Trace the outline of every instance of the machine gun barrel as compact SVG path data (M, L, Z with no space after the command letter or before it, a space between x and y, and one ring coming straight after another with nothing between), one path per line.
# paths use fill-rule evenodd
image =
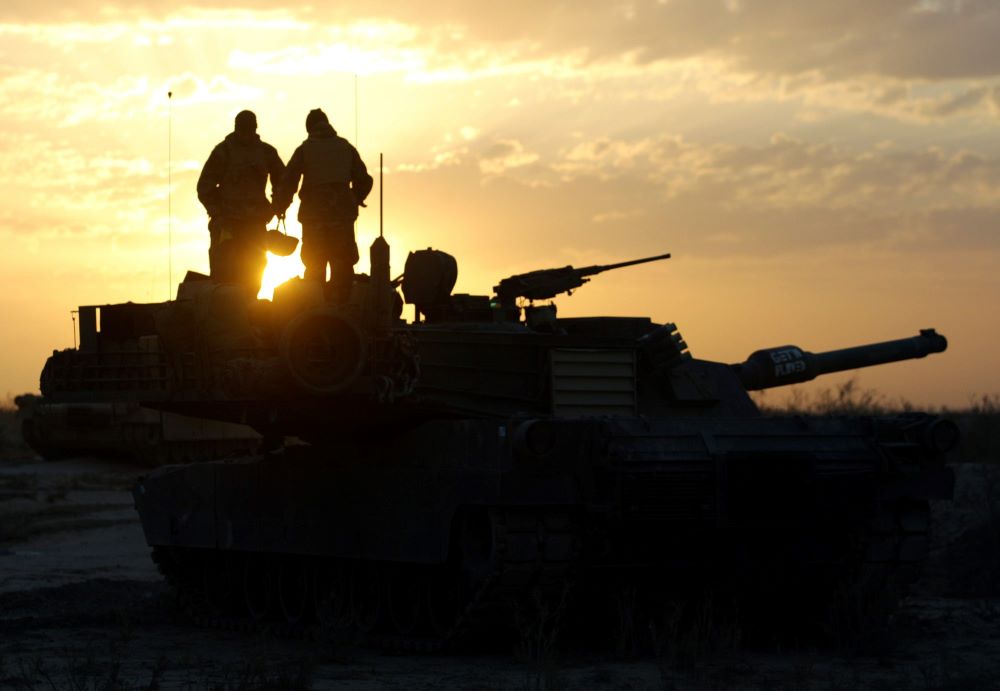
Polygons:
M818 353L804 351L795 346L785 346L755 351L745 362L732 365L746 390L757 390L809 381L820 375L841 371L924 357L931 353L943 352L947 347L947 340L933 329L923 329L918 336Z
M615 269L667 259L671 257L671 253L667 253L658 255L606 265L595 265L574 270L581 276L588 276Z
M552 298L561 293L572 291L589 281L588 277L606 271L670 258L670 253L658 255L606 265L595 265L579 268L571 266L539 270L507 277L501 280L493 289L500 304L512 305L519 297L531 300Z

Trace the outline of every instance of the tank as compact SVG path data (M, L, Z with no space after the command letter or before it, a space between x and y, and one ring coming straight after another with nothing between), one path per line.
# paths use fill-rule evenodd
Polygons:
M504 278L489 295L453 294L458 262L433 248L409 254L402 277L390 281L388 245L380 238L372 248L372 277L357 275L347 303L328 303L319 284L293 280L278 288L272 301L245 300L236 288L189 276L173 300L128 335L157 355L158 370L136 367L114 385L151 409L250 425L268 442L269 452L240 458L157 468L138 481L134 499L153 558L195 622L304 632L312 627L350 631L378 645L429 651L486 636L515 636L527 613L564 612L587 629L623 600L608 593L626 593L642 612L628 614L635 622L708 587L739 613L747 631L821 629L861 631L881 626L928 556L929 500L950 498L954 480L943 459L958 437L948 420L917 413L878 417L787 417L762 415L748 391L798 382L830 372L927 356L945 350L947 341L930 328L900 340L814 354L789 345L758 351L739 364L694 358L675 326L640 317L560 317L551 299L612 268L665 259L669 254L613 265L549 269ZM64 366L86 379L94 353L68 352Z
M79 306L78 343L74 348L55 352L47 359L40 377L41 396L28 394L15 398L22 421L22 435L26 443L42 457L50 460L79 455L92 455L118 458L135 463L155 465L203 460L256 451L261 445L261 435L245 425L160 410L142 406L143 388L158 380L166 372L161 353L152 348L155 317L171 303L123 304Z

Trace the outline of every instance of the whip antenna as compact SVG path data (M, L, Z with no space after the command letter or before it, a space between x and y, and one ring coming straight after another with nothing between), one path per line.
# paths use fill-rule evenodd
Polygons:
M167 299L169 300L173 290L172 275L172 111L171 107L172 99L172 91L168 91L168 294Z
M379 176L379 228L380 230L379 237L383 237L383 155L380 151Z
M355 147L360 148L359 139L359 109L358 86L358 76L355 72L354 79L354 94L355 116Z

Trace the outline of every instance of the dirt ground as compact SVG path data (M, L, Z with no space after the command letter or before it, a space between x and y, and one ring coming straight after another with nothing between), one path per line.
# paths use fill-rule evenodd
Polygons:
M93 459L44 462L30 458L0 459L0 687L20 689L275 689L279 688L398 689L865 689L1000 689L1000 597L947 597L941 584L942 559L932 564L932 579L906 600L895 621L890 650L878 656L851 655L831 650L744 650L699 655L681 660L653 654L628 657L614 653L576 652L558 648L534 657L512 651L467 655L392 655L344 644L281 640L268 635L197 629L178 621L171 596L151 562L128 489L140 470ZM953 538L963 532L953 511L943 518ZM978 501L974 475L964 491Z

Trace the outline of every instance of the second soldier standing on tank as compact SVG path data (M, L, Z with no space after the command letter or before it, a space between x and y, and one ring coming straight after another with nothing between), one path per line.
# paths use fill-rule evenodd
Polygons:
M348 300L353 278L353 266L360 259L353 229L359 210L371 190L373 181L355 147L338 135L321 109L313 109L306 118L308 137L295 151L290 159L282 182L274 198L276 212L283 215L297 190L301 201L298 216L302 229L301 259L305 267L304 279L325 282L328 264L331 275L329 294L334 301Z

